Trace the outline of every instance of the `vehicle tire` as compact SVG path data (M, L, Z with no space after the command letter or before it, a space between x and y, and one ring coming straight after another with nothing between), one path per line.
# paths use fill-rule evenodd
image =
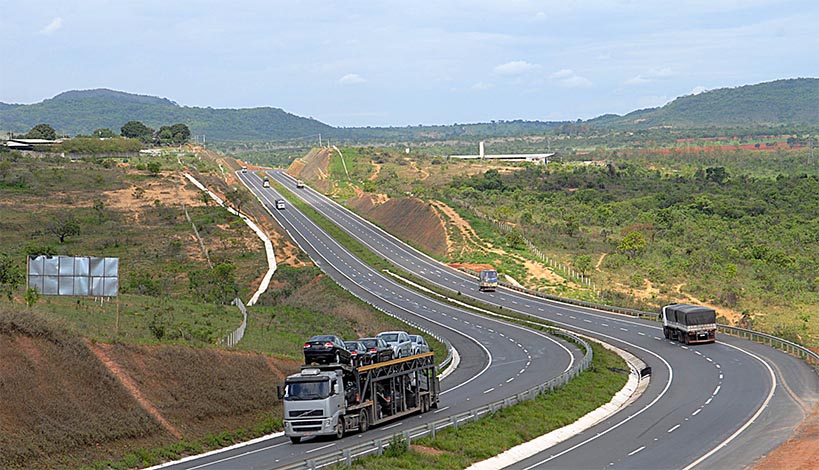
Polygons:
M342 439L344 435L344 431L343 416L339 418L339 422L336 427L335 431L335 435L336 439Z
M359 429L361 433L365 433L369 428L369 421L368 414L367 410L362 410L359 415Z
M301 437L297 436L290 436L290 439L293 444L297 444L301 442Z
M664 337L667 339L671 338L670 337L670 333L668 328L666 327L663 328Z

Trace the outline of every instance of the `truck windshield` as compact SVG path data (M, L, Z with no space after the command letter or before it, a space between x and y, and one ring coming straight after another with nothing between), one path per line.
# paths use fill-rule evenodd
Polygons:
M486 270L488 271L482 271L480 274L480 278L485 282L497 282L498 278L497 273L496 271L490 271Z
M291 400L295 401L304 400L309 400L324 399L330 396L330 382L327 380L323 380L319 381L312 381L304 382L300 381L296 382L290 382L286 384L285 400Z

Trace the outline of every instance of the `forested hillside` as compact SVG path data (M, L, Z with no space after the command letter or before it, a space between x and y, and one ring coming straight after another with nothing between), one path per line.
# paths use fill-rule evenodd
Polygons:
M193 135L205 135L207 140L221 140L228 141L296 138L317 133L332 134L334 128L315 120L296 116L280 109L266 107L243 109L218 109L180 106L174 102L163 98L125 93L104 89L66 92L39 103L21 106L0 107L0 129L17 133L24 133L39 123L49 123L60 134L75 135L80 134L89 135L96 129L107 128L119 133L120 128L129 121L139 121L155 129L172 122L186 123Z
M819 126L819 78L801 78L775 81L732 88L723 88L707 91L699 94L680 97L662 107L635 111L624 116L610 115L604 116L588 121L590 125L612 128L670 126L699 128L713 126L719 127L781 124Z
M466 124L346 128L330 126L311 118L300 117L276 108L218 109L180 106L168 99L102 89L65 92L39 103L28 105L13 105L0 103L0 130L23 134L38 123L48 123L60 133L69 135L90 134L97 129L106 128L118 131L127 121L138 121L155 128L170 122L179 122L188 126L193 135L204 135L208 141L233 142L294 140L303 144L317 139L319 134L336 142L422 142L426 145L432 142L453 144L453 138L473 146L480 140L496 140L501 144L506 137L577 134L581 131L588 137L594 129L642 129L669 126L695 129L712 128L732 128L732 134L739 128L819 127L819 78L803 78L777 81L733 88L724 88L678 98L664 107L634 111L624 116L609 114L587 121L557 122L517 120ZM540 144L536 151L549 146ZM779 129L786 133L792 129Z

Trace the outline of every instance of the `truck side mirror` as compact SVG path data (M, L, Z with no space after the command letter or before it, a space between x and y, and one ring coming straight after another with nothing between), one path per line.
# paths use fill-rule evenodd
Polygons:
M281 385L277 385L277 395L279 400L281 400L284 398L284 394Z

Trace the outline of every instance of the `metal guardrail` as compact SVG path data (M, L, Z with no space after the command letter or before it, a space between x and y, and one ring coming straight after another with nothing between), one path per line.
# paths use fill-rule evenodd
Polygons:
M550 328L550 333L573 341L581 345L585 350L583 359L569 370L542 384L503 399L466 412L420 425L393 435L388 438L373 439L338 451L331 452L300 462L276 468L280 470L313 470L339 463L351 464L353 459L369 455L380 455L394 442L400 442L404 445L409 446L412 440L429 436L434 437L438 431L451 427L457 428L464 424L472 422L491 415L500 410L535 398L539 395L560 388L589 367L593 358L593 352L589 343L567 331L555 328Z
M718 324L717 327L722 333L745 338L755 342L766 344L773 348L778 349L801 358L809 364L815 365L819 365L819 354L803 346L785 339L752 330L735 327L727 325Z
M797 343L768 334L752 330L740 328L728 325L717 324L717 328L721 333L745 338L755 342L767 344L771 347L799 357L812 365L819 365L819 354ZM499 282L503 287L538 297L584 307L613 312L656 321L660 321L660 314L584 301L564 298L505 283ZM462 267L461 270L471 275L478 276L477 272Z

